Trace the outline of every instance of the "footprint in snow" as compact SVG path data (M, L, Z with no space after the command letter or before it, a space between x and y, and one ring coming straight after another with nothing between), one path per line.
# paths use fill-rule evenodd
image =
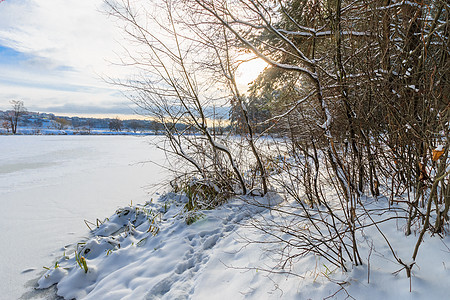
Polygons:
M146 299L149 300L159 299L162 296L169 292L174 281L174 277L167 277L159 282L151 289L147 295Z
M209 258L207 251L211 249L216 245L223 233L223 229L216 229L209 231L202 231L198 233L188 235L185 240L190 246L183 256L183 260L176 265L172 274L163 279L150 289L146 295L146 299L152 300L171 297L171 289L178 291L183 290L188 291L194 288L190 282L201 268L204 265L208 262ZM224 229L227 231L231 231L233 227L228 226Z
M204 241L203 245L203 249L206 250L210 249L215 246L220 236L220 234L216 234L212 236L211 236Z
M228 232L232 231L235 227L234 225L228 225L226 226L225 227L224 232Z
M199 236L202 238L206 237L204 236L209 236L220 232L220 229L214 229L216 230L208 231L200 231L202 232L198 233L198 237Z
M192 257L183 262L180 263L176 266L175 271L176 274L181 274L188 270L193 269L194 269L195 272L195 268L194 267L198 266L199 262L200 262L199 255Z

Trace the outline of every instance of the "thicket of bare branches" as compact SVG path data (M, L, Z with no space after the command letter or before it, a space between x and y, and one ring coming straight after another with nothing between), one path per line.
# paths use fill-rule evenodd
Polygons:
M271 235L278 231L290 236L280 241L299 256L313 251L333 264L346 270L347 263L362 264L356 235L363 227L374 226L385 240L397 262L405 268L409 277L425 233L444 234L450 203L448 143L450 114L449 95L450 46L449 7L448 1L342 0L300 0L278 1L244 0L225 1L211 0L160 0L158 13L165 12L165 18L154 17L146 11L145 1L123 1L107 1L111 13L126 22L125 30L139 47L126 62L142 70L139 78L120 84L133 90L132 100L164 124L168 144L172 152L189 163L196 180L191 186L204 186L215 191L214 195L246 194L257 189L264 195L271 185L281 187L303 210L296 216L308 223L308 230L275 224L260 227ZM413 229L419 231L416 247L412 251L412 260L398 257L378 225L388 220L379 217L383 213L367 210L362 196L369 194L389 202L389 209L404 209L402 217L407 219L405 232L408 236ZM236 147L227 146L227 139L213 135L209 127L210 119L207 109L213 102L232 106L233 121L238 124L245 139ZM237 86L235 73L243 52L250 53L270 64L252 85L250 98L244 97ZM273 142L272 154L263 155L258 139L261 134L282 137ZM333 187L338 200L324 192L324 182ZM281 163L284 176L273 175L273 166ZM212 91L216 86L228 92L216 97ZM258 108L264 107L266 113L255 116ZM158 29L147 25L150 18ZM253 172L247 171L253 164Z
M3 125L8 132L9 132L9 128L13 134L16 134L18 129L18 124L20 116L26 113L27 111L24 105L23 101L17 100L12 100L10 101L12 109L12 110L6 112L4 117L6 121Z

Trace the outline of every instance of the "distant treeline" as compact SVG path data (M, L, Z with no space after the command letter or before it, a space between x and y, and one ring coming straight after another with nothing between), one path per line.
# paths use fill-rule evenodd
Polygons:
M119 132L127 131L138 132L151 132L155 134L161 133L165 130L164 126L173 127L173 130L180 130L195 133L195 130L191 130L187 125L181 124L173 124L167 123L164 125L159 122L151 120L142 120L136 119L120 120L118 117L114 118L98 118L76 117L58 116L51 113L43 113L27 111L20 115L18 121L19 126L22 130L33 130L41 132L46 129L63 130L72 130L88 134L95 130L101 130ZM3 132L10 133L10 127L7 121L7 116L11 111L0 111L0 125ZM214 126L214 130L219 134L222 134L230 129L222 126Z

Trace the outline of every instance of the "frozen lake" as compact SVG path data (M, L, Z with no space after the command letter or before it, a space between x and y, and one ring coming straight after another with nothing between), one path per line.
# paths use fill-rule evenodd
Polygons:
M75 243L89 234L84 220L94 221L108 217L119 207L134 203L142 203L151 199L152 185L160 182L166 177L166 171L149 160L162 165L165 158L164 153L150 143L152 137L114 136L0 136L0 243L0 299L17 299L30 289L31 282L44 270L43 266L50 267L52 262L61 255L64 246Z

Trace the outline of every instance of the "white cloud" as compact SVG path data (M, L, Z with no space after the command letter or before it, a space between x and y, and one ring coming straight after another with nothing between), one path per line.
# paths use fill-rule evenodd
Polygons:
M0 28L6 28L0 31L0 42L6 42L6 46L12 47L22 52L26 52L34 55L50 59L60 65L69 65L81 70L92 68L98 71L106 67L105 59L114 57L113 51L117 46L115 39L119 37L117 29L112 21L101 11L103 0L41 0L37 1L27 0L3 2L2 6L8 3L5 7L0 7Z
M114 74L120 74L116 67L111 66L110 61L117 61L116 52L121 50L119 44L121 33L114 23L103 11L103 0L6 0L0 4L0 45L11 48L26 55L28 59L2 66L0 77L0 109L7 107L11 95L31 101L38 106L53 105L60 100L60 106L72 100L74 104L93 104L106 105L110 100L117 104L118 98L113 88L100 80L100 76L110 76Z

